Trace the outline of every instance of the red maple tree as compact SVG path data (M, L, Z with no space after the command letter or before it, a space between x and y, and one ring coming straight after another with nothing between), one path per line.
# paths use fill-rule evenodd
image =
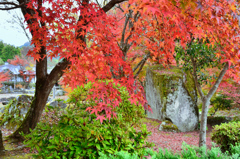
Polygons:
M114 83L118 83L127 88L131 97L131 102L144 104L146 102L143 94L143 89L140 84L135 79L131 65L131 60L127 60L123 47L128 45L119 45L119 39L118 22L113 14L105 14L116 5L125 0L111 0L106 5L101 8L95 3L88 0L77 1L65 0L51 1L53 0L44 1L49 5L45 5L43 0L33 0L26 3L24 0L18 0L20 5L8 3L13 6L4 10L20 7L33 37L32 40L33 49L29 51L28 55L33 57L36 61L36 71L37 77L35 97L30 110L23 123L13 135L15 137L19 137L19 132L29 133L29 128L35 128L45 105L49 94L54 84L64 74L63 82L73 87L83 84L87 81L93 81L94 83L92 91L95 93L88 98L103 100L97 106L86 109L97 115L99 120L104 120L116 116L112 110L121 100L118 95L119 93L113 86ZM238 61L238 52L239 30L236 10L237 4L232 1L218 0L220 1L210 0L164 0L160 1L142 0L129 0L127 12L131 11L134 15L138 15L136 19L129 17L136 23L129 30L125 37L131 36L127 44L132 43L132 46L143 45L147 55L151 56L153 60L164 65L171 63L174 59L174 51L177 40L184 47L194 38L207 39L211 42L210 45L218 44L219 53L216 54L222 58L222 63L226 63L226 70L233 65L235 70L239 70ZM62 59L48 75L47 71L47 57L53 58L58 56ZM107 79L109 80L108 84L101 82ZM126 38L122 39L126 42Z

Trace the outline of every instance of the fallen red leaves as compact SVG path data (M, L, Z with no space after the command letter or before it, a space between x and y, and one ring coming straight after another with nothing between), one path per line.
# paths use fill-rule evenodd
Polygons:
M191 145L198 146L199 138L199 130L194 131L190 132L179 132L181 133L167 132L159 131L159 126L154 125L156 124L153 125L149 122L145 122L146 126L147 124L147 129L152 132L152 134L148 139L149 142L152 142L156 145L152 148L156 151L158 151L159 148L171 150L176 153L176 152L180 152L182 149L181 147L183 142L185 142L189 145ZM207 141L206 143L208 148L212 147L211 146L211 136L210 134L212 130L211 126L208 126L207 137ZM158 122L160 126L160 124L161 122L156 120L154 120L154 122ZM147 120L152 120L153 119L149 119Z

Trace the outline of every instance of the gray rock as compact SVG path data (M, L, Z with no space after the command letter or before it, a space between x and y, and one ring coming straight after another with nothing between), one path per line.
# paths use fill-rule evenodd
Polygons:
M169 120L178 127L181 132L191 131L197 128L198 124L198 118L197 95L196 89L193 80L192 76L189 74L182 73L180 69L176 68L172 68L169 70L164 68L160 66L154 66L147 69L146 80L146 97L149 105L151 106L153 113L147 111L147 117L160 120L165 120L165 119Z
M49 103L48 105L54 107L58 107L63 109L67 107L67 104L63 102L65 101L61 100L57 99L58 100L55 100Z
M58 96L62 96L66 93L62 90L57 90L55 95Z

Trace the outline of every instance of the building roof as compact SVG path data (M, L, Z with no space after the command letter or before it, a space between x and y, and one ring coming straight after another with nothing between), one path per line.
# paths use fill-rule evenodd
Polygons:
M4 72L4 70L9 70L10 71L15 75L19 74L20 66L16 65L13 65L6 62L5 64L0 66L0 72Z

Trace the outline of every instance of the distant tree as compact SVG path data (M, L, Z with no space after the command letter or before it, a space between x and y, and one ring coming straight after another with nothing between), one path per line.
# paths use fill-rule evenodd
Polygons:
M20 50L22 58L29 59L29 57L32 61L33 59L33 58L29 56L27 56L28 51L33 47L31 46L25 46L21 47L21 50Z
M9 59L8 61L10 64L20 66L19 75L23 80L25 84L25 87L28 87L31 81L35 76L33 71L31 67L31 65L35 64L34 63L34 60L23 58L25 57L15 56L15 58L13 60Z
M0 56L1 58L3 47L4 49L4 44L1 40L0 43Z
M16 55L20 55L21 54L20 49L11 45L7 45L5 46L4 46L1 53L1 57L0 58L3 58L1 59L5 62L9 59L13 59Z
M0 65L3 65L4 63L4 62L0 57Z

